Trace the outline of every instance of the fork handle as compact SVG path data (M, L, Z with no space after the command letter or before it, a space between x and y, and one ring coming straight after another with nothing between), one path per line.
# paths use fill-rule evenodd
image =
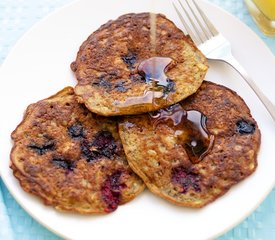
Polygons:
M263 104L273 119L274 122L275 120L275 106L265 95L258 87L253 80L247 73L246 71L235 58L231 55L228 55L224 61L230 65L236 70L237 70L242 77L247 83L255 93Z

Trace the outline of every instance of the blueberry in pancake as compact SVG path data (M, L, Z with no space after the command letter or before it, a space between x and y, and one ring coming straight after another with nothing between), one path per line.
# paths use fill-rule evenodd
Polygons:
M223 86L205 81L196 93L177 104L157 111L136 116L126 116L120 119L119 132L126 155L130 166L143 180L150 190L161 197L178 205L197 208L205 206L227 192L231 187L244 179L254 172L257 166L257 154L260 146L261 138L260 131L256 122L251 115L250 110L242 99L233 91Z
M11 134L14 144L11 153L11 167L15 176L24 190L42 198L46 205L50 205L59 210L70 211L86 214L113 212L120 205L133 199L144 189L144 185L140 178L131 170L128 164L119 138L116 119L101 117L92 113L82 104L77 101L77 97L71 87L66 87L55 95L30 105L25 112L24 119Z
M174 23L161 14L140 13L136 14L132 13L121 16L117 20L110 21L103 25L89 36L82 44L77 54L76 60L71 64L71 68L75 74L77 80L77 84L75 88L76 93L89 110L100 115L107 116L137 114L157 110L178 102L197 91L201 84L208 68L205 56L199 51L190 38L183 33Z

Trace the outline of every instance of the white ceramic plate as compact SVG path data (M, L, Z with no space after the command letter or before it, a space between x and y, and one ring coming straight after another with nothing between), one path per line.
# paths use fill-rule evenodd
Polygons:
M23 112L27 105L53 94L67 85L74 85L75 81L70 69L70 64L75 58L78 48L88 35L108 20L116 18L123 13L149 11L148 0L118 0L114 1L104 0L97 1L85 0L80 0L54 13L31 29L16 45L7 58L1 69L0 75L1 83L0 106L1 112L0 167L2 179L19 204L31 215L46 227L59 235L69 239L193 239L206 239L215 237L225 232L237 224L247 216L259 205L270 191L275 181L274 171L275 167L274 155L275 125L259 101L239 76L229 67L222 63L211 63L209 72L206 79L223 84L235 90L245 99L260 127L262 134L262 143L259 155L259 165L257 171L250 177L231 189L228 193L205 208L197 210L178 207L156 197L146 191L133 201L121 207L113 213L106 216L82 216L65 213L60 213L49 207L44 206L37 198L24 192L20 187L9 168L9 154L12 144L9 135L21 120ZM259 86L274 103L275 101L275 86L274 82L275 70L275 60L272 54L258 37L237 19L218 8L206 2L200 2L203 9L221 32L229 39L232 44L234 54L247 70ZM156 11L164 13L180 27L180 23L169 1L157 1Z

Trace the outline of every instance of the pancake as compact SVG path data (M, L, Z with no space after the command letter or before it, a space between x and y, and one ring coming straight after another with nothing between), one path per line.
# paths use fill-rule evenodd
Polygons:
M116 119L101 117L92 113L82 104L78 103L77 98L74 93L73 88L67 87L53 96L30 105L26 110L23 120L11 135L14 143L11 153L11 169L25 191L33 194L43 199L44 203L52 206L59 210L79 212L84 214L113 212L120 205L133 199L144 189L144 185L140 178L131 170L128 164L119 138Z
M208 68L205 56L199 51L189 37L187 36L162 14L154 15L156 19L156 32L150 35L150 13L144 13L134 14L132 13L121 16L116 20L110 21L103 25L89 36L87 40L83 42L79 50L75 61L71 64L71 68L75 73L76 78L78 82L75 88L75 93L80 96L81 100L89 110L100 115L108 116L137 114L160 109L180 101L197 91L201 84Z
M155 194L180 206L199 208L204 206L224 194L233 186L254 172L257 166L257 155L260 145L260 131L256 122L252 117L249 108L237 93L223 86L205 81L196 93L180 103L153 113L136 116L129 116L122 118L119 124L119 132L128 161L131 167L143 180L149 189Z

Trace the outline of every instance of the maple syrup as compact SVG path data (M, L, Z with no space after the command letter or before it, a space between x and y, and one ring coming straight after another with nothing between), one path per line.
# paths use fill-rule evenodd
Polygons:
M157 16L155 13L151 12L150 13L150 39L152 54L156 55L156 44L157 26L156 18Z
M163 99L167 100L168 93L174 91L175 85L173 81L167 77L165 73L166 73L167 69L173 60L167 57L152 57L141 62L138 67L138 72L145 80L148 86L143 95L141 96L136 96L127 98L124 102L115 101L115 105L120 108L137 107L144 104L150 104L157 105L157 99Z
M174 134L179 144L183 145L192 163L199 163L209 152L212 149L214 141L214 135L209 133L206 127L206 121L207 119L205 115L199 111L195 110L189 110L187 111L182 108L180 104L176 104L165 109L162 109L154 113L149 114L153 122L154 129L162 122L165 122L166 125L168 122L173 123Z
M163 88L168 87L169 83L169 78L165 74L169 65L171 64L172 60L171 58L165 57L153 57L146 60L142 61L138 67L138 72L145 77L146 83L151 83L153 87L158 88L156 87L161 87Z
M143 95L142 96L132 97L128 97L122 104L116 101L115 100L115 105L119 106L120 108L137 107L140 105L149 104L154 103L154 101L156 98L160 98L164 95L163 94L162 92L149 91L145 91Z
M161 109L155 112L151 113L149 113L150 116L153 120L153 125L155 129L159 123L166 121L166 122L169 120L173 122L173 126L178 126L182 121L183 117L186 117L187 112L183 110L180 104L177 104L170 106L165 109Z

